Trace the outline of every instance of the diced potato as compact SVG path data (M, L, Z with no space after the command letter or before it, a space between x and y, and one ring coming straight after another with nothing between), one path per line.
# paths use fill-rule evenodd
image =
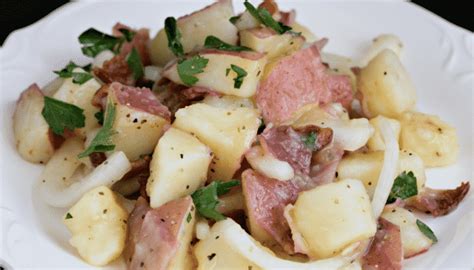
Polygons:
M401 125L400 144L404 149L408 149L417 153L423 160L427 167L433 167L449 165L455 163L459 154L459 146L457 134L455 128L442 121L439 117L432 115L425 114L417 112L406 112L399 118Z
M304 38L305 38L307 43L311 43L317 41L318 38L305 26L298 23L299 22L295 22L290 26L292 27L292 31L301 33Z
M150 176L147 183L147 193L150 197L150 206L156 208L172 200L191 194L206 182L209 165L212 159L212 155L209 148L191 135L175 128L170 128L165 133L156 146L150 166Z
M113 144L115 144L115 151L123 151L131 162L132 161L139 159L141 155L147 155L152 153L159 139L162 135L165 128L169 123L167 120L160 116L130 107L119 103L113 91L108 95L109 101L107 102L114 102L116 111L113 124L113 128L117 133L112 138Z
M276 33L271 32L271 30L267 30L267 28L255 28L243 30L239 32L240 40L240 45L248 47L257 52L266 53L268 59L271 59L280 55L290 53L297 50L302 47L305 41L301 36L298 36L288 32L281 35Z
M401 41L397 36L390 34L383 34L374 38L370 48L361 60L360 63L361 66L365 66L371 60L382 51L385 49L389 49L393 51L399 58L402 51L403 45Z
M52 135L49 130L49 126L41 114L44 106L44 98L43 94L36 84L32 85L22 93L17 103L13 117L13 130L17 149L22 158L30 162L37 163L45 163L50 159L54 152L54 148Z
M215 3L200 10L186 16L182 17L177 20L177 27L181 34L181 41L185 53L202 47L207 36L213 35L225 42L231 44L236 45L238 40L237 29L229 20L234 14L233 8L231 0L220 0ZM165 30L162 28L151 42L150 48L151 60L154 65L163 66L175 57L168 47L168 40Z
M330 69L328 71L333 74L337 74L346 75L350 77L351 81L351 85L354 92L357 88L357 79L355 73L351 69L356 65L353 60L347 57L335 54L323 52L321 54L321 58L323 62L328 64Z
M235 96L225 95L218 97L220 96L212 95L207 95L201 102L209 105L214 107L231 109L244 107L253 109L256 108L256 107L252 99L248 98L243 98Z
M362 181L371 199L377 185L379 175L382 168L384 155L384 151L374 151L376 152L360 153L352 153L344 157L339 164L337 170L337 179L354 178ZM421 158L414 153L405 150L401 150L399 156L399 163L397 175L405 171L407 172L412 171L417 179L417 186L419 191L424 186L426 179L424 164Z
M407 258L414 256L423 252L429 249L432 244L432 240L425 236L419 229L416 223L417 218L414 214L407 210L403 208L399 207L386 207L383 213L382 212L382 217L395 224L399 226L401 235L402 244L404 257Z
M97 266L103 266L119 257L124 249L127 231L127 223L128 213L122 205L116 195L108 188L104 186L100 186L89 191L68 211L64 218L64 223L72 234L70 241L71 245L76 248L82 258L88 263Z
M63 84L65 79L60 77L57 77L48 83L41 89L44 95L47 96L53 96Z
M362 103L363 110L370 117L374 117L380 115L395 118L404 112L413 108L416 103L416 91L410 77L397 56L392 50L386 49L382 51L373 59L369 63L366 67L362 68L357 78L357 85L363 96Z
M372 126L375 130L374 134L372 136L367 143L367 145L370 151L385 150L385 144L382 138L380 133L380 129L381 121L386 120L387 120L392 129L394 130L396 139L397 141L399 140L400 132L400 125L399 121L380 115L374 118L373 118L369 121Z
M221 237L222 231L225 227L225 223L218 222L212 227L210 232L206 238L197 243L194 249L194 253L198 262L198 270L214 270L237 269L262 269L253 263L233 249L233 243L230 243Z
M195 136L202 142L209 146L214 154L214 159L211 163L209 177L212 180L230 180L239 167L244 153L248 150L255 139L260 122L258 113L255 109L246 108L226 109L213 107L202 103L198 103L184 108L177 111L175 115L176 119L172 126L188 132Z
M348 179L320 186L308 191L300 193L294 207L290 212L296 227L306 242L310 256L316 258L328 258L333 256L338 253L351 244L374 236L376 230L376 226L369 197L362 183L359 180Z
M195 75L198 80L195 86L211 89L219 93L229 95L233 95L241 97L250 97L255 94L259 80L262 75L266 62L266 56L253 52L247 52L239 53L220 51L203 52L199 55L209 60L203 72ZM163 71L163 76L178 84L184 84L178 74L176 63ZM235 88L235 84L234 80L237 76L236 72L230 69L231 65L235 65L245 70L248 74L244 77L240 88Z
M53 98L75 105L79 107L84 110L85 122L85 126L82 128L74 130L79 136L84 137L89 130L99 127L98 122L94 115L100 110L93 105L91 101L97 91L102 86L97 80L93 78L82 84L73 83L73 78L68 78L64 79L63 83L55 93L53 96ZM84 72L84 70L79 68L75 68L72 72Z

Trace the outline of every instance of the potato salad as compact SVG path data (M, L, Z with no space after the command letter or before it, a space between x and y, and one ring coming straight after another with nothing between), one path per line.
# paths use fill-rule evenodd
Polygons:
M219 270L299 269L328 270L369 269L402 270L404 260L426 252L438 241L436 234L422 219L428 214L437 217L452 212L469 192L468 181L453 189L439 190L425 186L427 169L455 164L460 150L456 129L437 116L418 111L416 89L400 57L405 46L396 35L382 34L367 42L365 53L357 60L325 51L328 40L298 23L295 10L282 11L273 0L265 0L261 3L242 2L236 14L231 0L219 0L182 18L173 13L163 21L163 28L152 35L148 28L137 28L118 23L109 31L103 32L91 27L80 34L77 41L88 62L78 63L66 59L54 72L58 76L46 86L33 84L20 94L13 117L13 131L18 152L27 162L44 164L37 191L46 204L65 212L61 221L70 233L69 243L81 259L93 266L104 266L121 259L128 269L182 269Z

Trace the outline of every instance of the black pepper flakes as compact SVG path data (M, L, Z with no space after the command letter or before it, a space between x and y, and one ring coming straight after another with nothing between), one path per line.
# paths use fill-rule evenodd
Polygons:
M104 193L102 192L97 193L100 195L104 195Z
M386 75L387 75L387 72L385 70L383 74Z
M207 257L210 262L216 255L216 253L213 253L207 256Z
M137 123L138 121L138 119L136 117L133 121L133 123Z
M184 157L184 156L181 152L180 157L182 160Z
M161 222L165 222L165 219L161 218L160 220Z

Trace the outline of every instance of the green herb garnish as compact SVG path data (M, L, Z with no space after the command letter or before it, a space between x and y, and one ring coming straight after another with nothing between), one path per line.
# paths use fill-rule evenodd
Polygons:
M97 134L91 142L88 148L83 152L78 155L78 158L82 158L90 155L95 152L104 152L111 151L115 149L115 145L113 145L111 140L113 135L116 134L116 131L112 129L115 116L115 107L112 103L108 103L104 120L104 124Z
M240 184L239 180L230 180L232 181L225 182L215 181L205 187L201 188L197 190L191 195L194 203L199 214L204 217L218 221L225 219L225 216L216 210L217 205L218 207L219 201L218 196L225 194L230 191L231 188Z
M244 79L248 74L244 69L236 65L232 64L231 63L231 68L237 75L234 79L234 88L239 89L240 89Z
M291 30L292 28L284 24L273 19L272 15L271 15L267 9L263 8L255 8L250 2L246 1L245 0L244 4L246 8L253 17L266 26L276 31L277 33L282 34L286 32Z
M240 15L236 15L238 16L234 16L229 19L229 23L230 22L233 24L235 24L240 17Z
M313 132L313 131L308 134L304 136L302 136L302 140L305 146L306 147L313 151L314 151L316 147L315 146L316 141L317 137L317 136L316 132Z
M76 128L81 128L85 126L85 121L84 110L72 104L66 103L62 101L46 96L44 98L44 107L42 111L42 115L54 133L62 136L66 128L72 131Z
M133 39L136 33L137 32L124 28L120 28L122 29L117 30L123 34L123 36L127 42L131 42Z
M83 67L79 66L72 61L70 61L63 69L56 71L54 71L54 73L58 74L59 77L64 78L73 78L73 83L80 84L82 84L93 78L93 77L90 73L86 72L74 72L72 71L76 68L81 68L87 71L89 70L90 72L90 64Z
M181 33L177 27L177 23L175 18L173 17L169 17L165 19L165 31L167 36L168 42L168 46L175 56L180 57L184 56L184 50L182 45L180 41L181 37Z
M71 219L74 217L68 212L65 217L66 221L67 219Z
M418 194L417 184L417 180L412 171L406 173L404 170L395 180L388 198L387 203L391 203L395 202L397 198L404 199L414 196Z
M227 51L251 51L251 49L247 47L241 46L237 46L226 43L216 37L211 35L206 37L204 47L206 48L222 50Z
M103 125L104 119L104 113L103 111L99 111L95 113L94 116L97 120L100 125Z
M117 37L106 34L99 31L93 28L89 28L78 37L79 41L83 46L81 49L84 55L86 55L90 57L94 57L104 50L109 50L117 54L119 53L121 47L124 42L129 42L134 38L135 32L131 30L125 29L118 29L124 35L121 37Z
M182 81L185 85L190 86L194 85L198 80L194 75L204 72L204 69L207 65L209 60L198 55L196 55L191 58L183 60L178 61L177 70L179 76Z
M427 237L431 240L432 240L433 244L438 242L438 240L436 236L429 226L428 226L420 220L418 219L417 218L416 222L418 229Z
M191 213L188 213L188 215L186 219L187 223L189 223L192 219Z
M134 79L137 80L143 76L144 74L144 68L139 54L135 47L133 47L131 51L128 55L126 59L128 65L132 72Z

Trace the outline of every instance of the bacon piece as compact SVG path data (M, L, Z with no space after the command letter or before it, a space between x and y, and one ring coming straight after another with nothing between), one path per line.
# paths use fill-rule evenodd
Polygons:
M298 189L291 181L280 181L268 178L259 174L252 170L248 169L242 173L242 184L243 192L247 207L248 213L258 226L264 230L283 247L286 252L294 254L294 246L292 241L290 228L284 216L284 210L285 206L296 201Z
M257 106L262 112L265 122L281 123L290 118L292 114L304 105L314 103L322 105L333 102L340 102L345 106L349 106L352 99L352 91L349 77L345 75L332 75L326 72L327 68L322 64L320 56L320 47L324 46L326 40L323 39L306 48L278 60L273 66L266 78L261 81L258 87L256 96Z
M150 209L145 199L139 198L135 207L129 218L128 225L128 235L124 255L129 269L157 269L155 270L167 269L169 264L177 252L180 244L179 239L179 234L186 221L187 215L194 205L190 196L184 198L171 201L156 209Z
M221 96L221 94L210 89L205 87L194 86L183 90L182 93L187 99L191 100L195 100L201 98L202 98L207 95L217 96Z
M309 176L310 176L311 180L309 183L314 187L317 186L330 183L334 180L336 172L338 165L344 154L343 148L336 144L333 144L327 147L326 147L313 155L312 160L312 164ZM306 189L311 189L307 187Z
M424 188L421 193L405 201L408 208L412 208L432 215L436 217L439 216L445 215L454 210L457 206L464 198L468 192L470 188L470 182L464 182L455 189L439 190L428 188Z
M124 42L118 55L109 60L104 62L102 68L93 68L93 73L105 83L119 82L126 85L135 85L136 81L133 77L132 72L128 66L126 59L132 48L136 48L140 56L142 64L145 66L150 64L151 62L148 50L149 36L149 30L145 28L141 28L135 32L133 39L129 42ZM118 29L124 29L131 30L131 28L122 24L118 23L113 27L113 32L115 36L119 37L123 35Z
M313 150L317 151L329 143L332 139L332 130L324 128L322 129L316 126L308 126L296 131L291 126L282 126L278 127L272 127L265 130L259 137L260 142L265 151L270 153L275 157L280 160L288 162L296 172L303 174L308 175L310 171L310 166ZM317 137L315 141L314 148L305 145L303 138L311 133L309 132L315 132Z
M369 251L363 258L363 270L402 270L403 251L401 239L400 228L396 225L380 217L377 231L374 238Z

